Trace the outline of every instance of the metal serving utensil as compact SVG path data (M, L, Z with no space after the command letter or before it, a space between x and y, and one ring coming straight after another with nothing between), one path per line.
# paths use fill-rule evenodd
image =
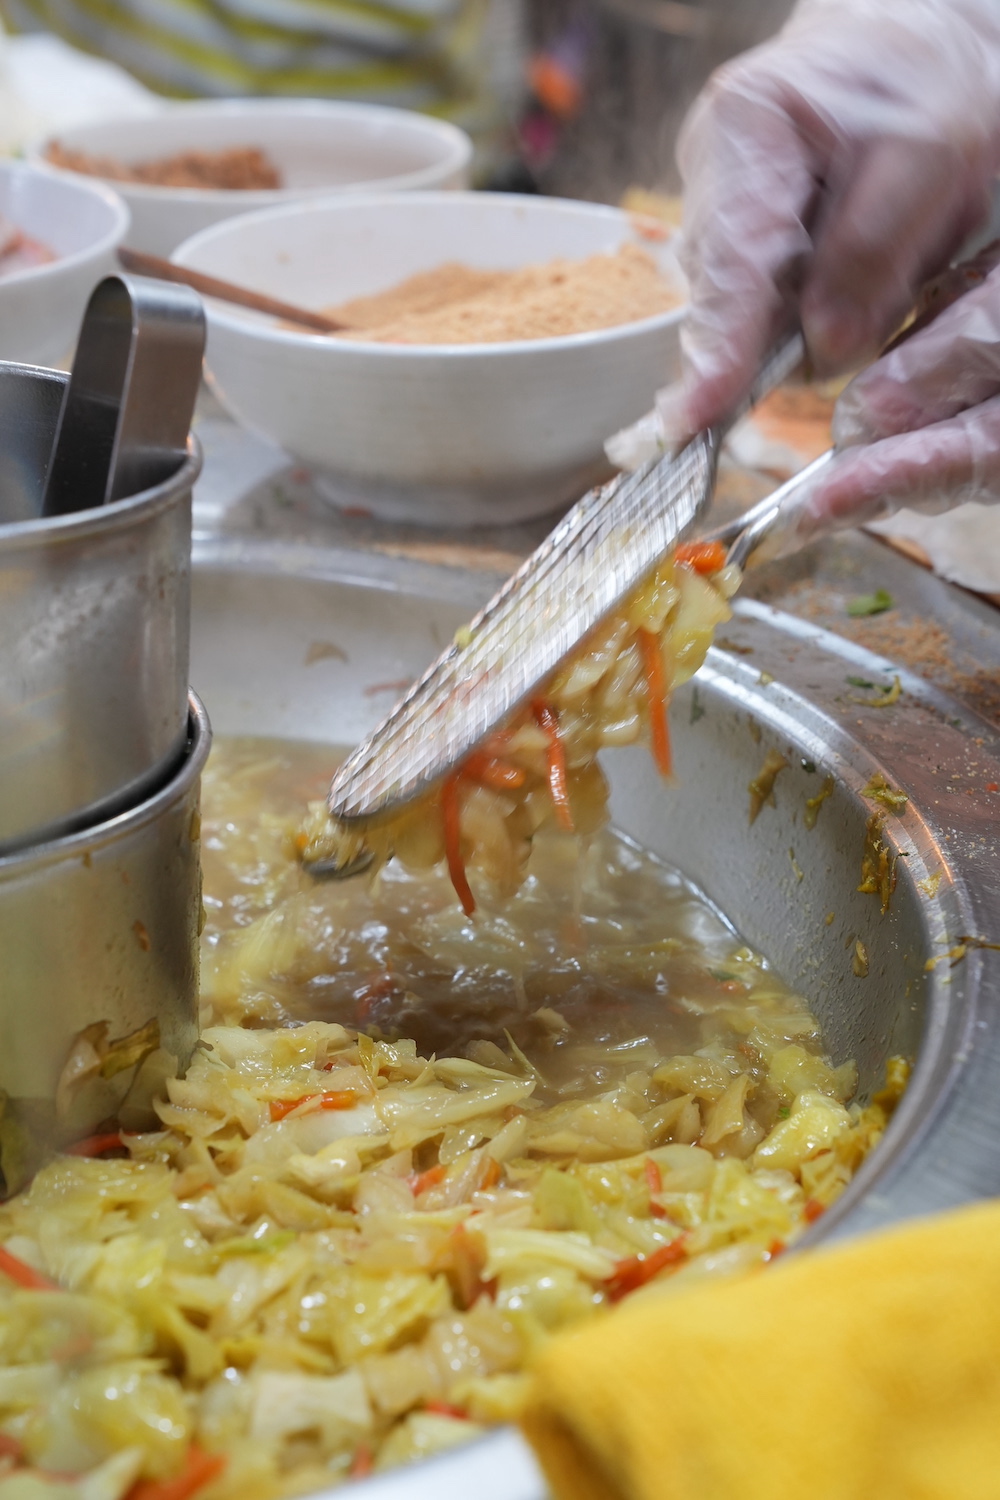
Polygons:
M803 359L803 341L797 333L766 358L745 405L724 423L698 433L679 453L658 459L583 496L549 536L335 774L327 803L332 816L344 822L376 818L421 795L453 770L479 742L500 727L598 623L622 602L703 515L712 497L721 440L734 421L793 372Z
M206 321L200 298L190 289L140 277L113 274L98 284L88 302L58 423L40 514L59 516L96 508L161 485L185 463L189 431L200 381Z

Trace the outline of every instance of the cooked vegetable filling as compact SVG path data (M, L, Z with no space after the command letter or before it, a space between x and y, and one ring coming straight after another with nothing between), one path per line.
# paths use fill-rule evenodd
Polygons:
M478 904L467 870L475 872L488 899L507 899L523 881L535 833L551 825L587 836L605 822L608 788L596 758L602 747L633 744L645 735L659 770L669 776L672 764L667 713L671 692L692 677L703 663L717 626L731 618L728 600L739 586L739 570L726 564L726 551L719 542L682 545L611 619L598 628L564 667L557 671L525 710L474 752L443 785L389 817L362 827L330 820L324 801L314 801L298 844L304 861L347 866L362 858L380 866L394 857L410 870L423 870L445 862L462 909L470 916Z
M527 873L502 911L463 915L442 861L417 873L394 861L370 881L314 884L301 869L296 846L299 808L329 778L331 751L276 742L219 743L205 775L203 819L207 919L203 956L204 1048L156 1106L160 1127L137 1135L110 1130L51 1160L0 1213L0 1463L7 1500L263 1500L315 1490L445 1449L516 1413L526 1361L557 1330L609 1314L620 1298L661 1296L693 1278L767 1264L836 1198L883 1129L906 1073L898 1066L884 1095L864 1109L853 1102L855 1066L829 1059L810 1010L677 874L628 841L601 830L584 847L543 818ZM537 720L536 784L557 808L545 725ZM577 739L568 735L566 776L573 813ZM469 787L458 787L465 834Z

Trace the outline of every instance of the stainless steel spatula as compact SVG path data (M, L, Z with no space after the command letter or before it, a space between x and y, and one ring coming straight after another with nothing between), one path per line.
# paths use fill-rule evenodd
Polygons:
M481 740L500 727L604 617L625 600L701 516L711 500L721 440L739 412L726 424L701 432L676 455L661 458L586 495L404 697L382 723L344 763L333 781L328 801L331 814L342 821L367 819L386 813L426 791L455 768ZM803 359L802 339L796 335L766 359L743 411L783 382Z

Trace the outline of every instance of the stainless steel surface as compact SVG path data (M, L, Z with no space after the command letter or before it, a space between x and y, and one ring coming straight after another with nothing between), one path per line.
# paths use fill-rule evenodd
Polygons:
M371 818L418 796L454 768L473 747L505 721L602 619L621 603L700 517L711 499L719 450L726 427L721 425L698 434L675 456L670 454L585 495L472 622L463 638L453 641L336 774L329 797L330 813L343 820ZM797 334L767 358L749 395L745 410L790 375L802 360L803 342Z
M988 785L1000 784L1000 733L904 669L901 699L888 709L861 705L848 677L888 682L891 661L750 598L742 602L703 671L676 696L671 715L678 775L676 787L664 787L641 750L608 756L615 822L685 872L804 995L823 1022L834 1059L858 1058L863 1096L879 1084L886 1058L899 1050L918 1059L910 1089L882 1144L841 1200L809 1235L814 1243L1000 1192L1000 953L970 947L958 963L944 956L961 935L997 940L1000 851ZM489 592L489 580L464 572L302 544L214 538L195 543L193 675L220 733L274 734L344 744L368 733L396 679L413 676ZM540 1500L541 1486L515 1435L506 1430L439 1460L370 1483L380 1500L464 1497L470 1490L514 1500ZM857 892L866 822L873 808L862 790L878 769L912 798L902 818L888 817L888 836L899 853L899 884L884 919L877 899ZM775 801L749 826L747 785L772 747L790 761L775 783ZM811 831L803 825L805 798L814 796L828 773L837 786ZM851 960L858 938L869 950L869 976L856 977ZM916 882L941 871L938 893L928 897ZM947 590L921 574L921 586Z
M212 737L203 707L192 694L182 764L147 800L125 813L74 836L0 858L0 1094L4 1127L12 1115L32 1124L41 1137L59 1140L84 1136L115 1112L133 1078L134 1069L95 1080L59 1113L55 1105L57 1085L75 1039L84 1028L106 1021L108 1040L121 1038L156 1019L162 1048L185 1067L197 1039L197 943L201 910L199 847L199 780ZM0 1161L10 1177L9 1138L0 1126Z
M109 276L96 286L85 311L46 478L41 514L45 517L82 511L137 494L169 479L183 464L199 385L206 332L205 316L199 297L189 289L139 277Z
M157 487L92 511L48 518L40 516L46 468L67 377L55 372L0 364L0 710L0 854L86 825L132 804L165 774L182 753L186 731L188 670L191 488L200 466L200 452L192 441L178 470Z

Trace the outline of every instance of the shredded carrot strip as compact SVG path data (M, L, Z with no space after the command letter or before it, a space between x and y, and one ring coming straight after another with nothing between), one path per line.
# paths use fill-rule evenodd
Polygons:
M358 1103L359 1097L355 1091L342 1090L304 1096L294 1100L272 1100L269 1105L271 1122L280 1121L307 1102L318 1101L316 1108L320 1110L340 1110L351 1109Z
M441 1400L431 1400L425 1401L423 1410L432 1414L446 1416L465 1421L469 1420L468 1413L458 1406Z
M804 1208L804 1216L807 1222L811 1224L820 1218L825 1211L825 1205L811 1198L806 1201Z
M11 1253L4 1246L0 1246L0 1271L22 1288L32 1290L60 1290L58 1284Z
M644 1171L650 1194L662 1192L662 1175L659 1165L651 1158L647 1157L644 1164Z
M611 1301L617 1301L629 1293L644 1285L667 1266L678 1263L686 1258L687 1252L684 1236L680 1236L669 1244L665 1245L648 1255L629 1257L618 1262L612 1275L604 1285Z
M193 1445L187 1451L182 1471L171 1479L163 1480L140 1480L129 1490L126 1500L188 1500L194 1493L219 1475L226 1466L226 1457L221 1454L209 1454Z
M783 1253L787 1247L784 1241L776 1239L769 1245L768 1254L770 1259L774 1259Z
M420 1173L413 1174L407 1179L415 1197L427 1189L440 1183L446 1175L447 1167L443 1164L439 1164Z
M370 1446L362 1442L355 1451L349 1472L349 1477L353 1479L360 1479L368 1477L372 1472L374 1464L374 1456Z
M460 774L450 776L444 783L441 792L441 803L447 867L452 884L463 910L467 916L472 916L476 909L476 902L468 882L461 851L459 790Z
M500 1182L502 1175L502 1170L499 1162L494 1158L490 1157L487 1162L483 1177L479 1187L479 1191L488 1191Z
M727 551L725 545L718 541L681 544L676 548L675 560L691 568L701 574L711 574L720 571L726 564Z
M13 1460L15 1464L23 1463L24 1455L23 1444L16 1438L6 1433L0 1432L0 1458L8 1458Z
M653 758L662 776L669 777L672 773L672 756L667 708L667 697L661 643L657 634L641 628L637 633L646 680L648 708Z
M87 1157L96 1157L109 1150L123 1148L124 1142L120 1132L109 1132L104 1134L92 1135L65 1147L66 1154Z
M566 757L557 714L550 704L542 699L537 699L531 704L536 721L547 737L547 767L549 787L557 822L564 831L573 833L574 826L568 793Z
M463 763L461 770L462 774L490 788L502 791L518 789L524 785L526 778L524 769L499 756L480 750L472 753Z

